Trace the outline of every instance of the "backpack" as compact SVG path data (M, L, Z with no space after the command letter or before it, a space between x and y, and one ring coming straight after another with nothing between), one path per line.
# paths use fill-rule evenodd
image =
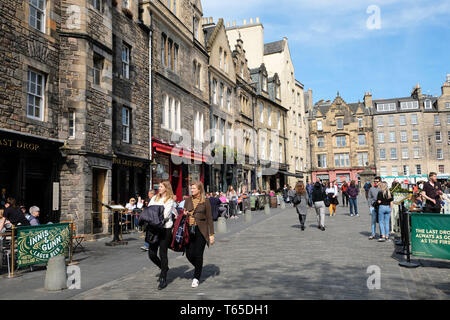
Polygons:
M188 222L187 217L182 213L180 214L179 214L174 224L174 226L172 240L170 247L170 249L176 252L183 252L183 255L184 254L186 247L189 242Z

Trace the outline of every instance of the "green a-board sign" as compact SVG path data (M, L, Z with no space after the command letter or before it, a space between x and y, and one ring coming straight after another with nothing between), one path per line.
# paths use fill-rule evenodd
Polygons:
M450 215L435 213L411 213L411 252L414 256L431 258L446 259L450 260Z
M70 238L70 223L61 223L57 224L50 224L34 226L17 227L17 259L18 267L28 266L36 264L47 263L50 258L59 255L63 254L67 256L69 252Z

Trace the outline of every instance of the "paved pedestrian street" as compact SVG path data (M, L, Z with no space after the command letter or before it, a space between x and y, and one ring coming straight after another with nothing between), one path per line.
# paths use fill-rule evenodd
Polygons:
M350 217L348 207L339 206L335 217L326 216L326 232L317 228L315 211L309 210L305 231L301 231L297 215L293 208L272 209L269 216L260 211L252 213L253 218L250 224L242 217L236 221L228 221L229 233L216 235L216 244L205 250L203 275L199 287L195 289L191 288L193 268L182 254L170 252L169 259L168 287L163 290L157 290L159 270L149 261L146 253L140 252L141 240L131 241L128 246L112 248L102 246L88 252L85 259L81 258L79 264L82 274L82 290L66 290L60 293L47 294L42 288L45 271L35 271L17 279L0 279L1 287L21 284L21 293L15 292L7 296L3 294L1 298L24 298L28 295L39 293L35 298L70 299L266 299L329 299L336 300L359 299L450 299L450 261L412 258L421 264L420 268L412 269L401 268L397 263L404 258L395 253L396 248L393 242L368 241L370 222L367 205L361 196L359 200L360 217ZM368 289L367 281L373 272L367 273L368 266L379 266L381 276L380 289ZM42 286L27 292L27 277L39 272Z

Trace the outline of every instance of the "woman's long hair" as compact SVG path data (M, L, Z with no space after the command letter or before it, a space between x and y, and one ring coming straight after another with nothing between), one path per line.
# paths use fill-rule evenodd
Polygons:
M302 181L298 181L295 186L295 190L297 194L301 194L302 195L306 193L306 190L303 182Z
M381 182L379 185L380 190L382 193L384 198L389 199L391 198L391 193L386 182Z
M352 188L356 187L356 185L355 180L352 180L350 184L350 185Z
M171 184L169 181L164 181L160 183L163 184L166 190L164 198L164 203L165 203L170 200L172 200L174 195L173 192ZM160 201L161 197L161 195L159 192L156 196L156 201Z
M203 183L200 181L193 181L195 182L191 183L191 187L193 185L195 185L199 191L200 203L206 202L205 201L205 193Z

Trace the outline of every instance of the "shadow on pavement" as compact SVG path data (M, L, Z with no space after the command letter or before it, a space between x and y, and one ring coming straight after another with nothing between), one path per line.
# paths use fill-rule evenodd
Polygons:
M167 280L168 285L178 278L183 279L188 279L192 280L193 278L194 269L188 261L188 265L185 265L170 269L168 273ZM220 275L220 268L212 263L207 265L203 266L202 274L201 278L200 283L205 281L209 278L212 278L216 276Z

